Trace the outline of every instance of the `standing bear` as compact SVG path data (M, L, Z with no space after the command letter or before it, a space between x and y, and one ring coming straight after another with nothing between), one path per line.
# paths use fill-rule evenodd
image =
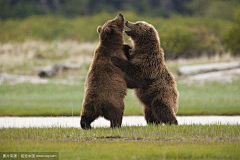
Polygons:
M134 23L126 21L126 25L130 30L124 32L129 36L130 36L133 43L133 48L129 49L130 53L130 57L129 61L118 57L113 57L112 60L113 64L120 68L124 72L125 72L127 77L130 78L137 83L143 79L151 79L151 84L146 88L138 88L134 89L137 97L144 105L144 115L148 124L156 123L155 124L163 123L168 124L179 124L176 118L176 114L178 109L178 93L176 85L174 78L170 72L165 64L164 59L164 52L160 46L160 42L158 34L155 28L151 25L145 22L138 22Z
M124 108L124 98L126 95L127 85L129 85L129 87L134 87L137 85L141 85L144 81L144 80L139 83L131 82L134 84L130 84L131 81L129 79L129 84L126 84L125 77L124 79L125 74L117 67L111 62L111 57L115 56L125 60L127 59L124 53L125 46L123 38L124 20L123 14L119 13L115 19L107 21L103 26L99 26L97 30L99 34L100 43L98 47L95 52L93 60L89 70L85 84L85 93L82 108L80 124L83 129L91 129L91 124L94 120L100 116L102 116L110 121L112 128L117 127L121 127Z

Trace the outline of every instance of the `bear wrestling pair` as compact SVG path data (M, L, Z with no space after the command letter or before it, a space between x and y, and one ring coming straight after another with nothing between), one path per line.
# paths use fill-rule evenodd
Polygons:
M124 108L124 98L126 95L127 88L133 88L137 97L144 104L144 112L145 118L148 124L159 124L163 123L172 124L178 124L176 117L176 115L178 108L178 94L175 81L172 75L167 68L164 61L164 55L163 51L160 47L160 43L157 32L153 26L145 22L139 22L133 23L126 21L126 26L132 30L128 31L125 31L128 36L130 36L133 42L133 48L124 44L123 38L124 18L120 12L117 17L107 22L101 27L97 29L100 39L100 43L95 52L94 58L88 73L87 79L85 85L85 96L84 98L80 124L83 129L91 129L90 123L100 116L110 120L112 128L121 126Z

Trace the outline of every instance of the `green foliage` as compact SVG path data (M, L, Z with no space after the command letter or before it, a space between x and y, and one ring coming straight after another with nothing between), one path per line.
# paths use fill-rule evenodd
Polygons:
M43 7L38 3L35 1L27 0L17 1L13 2L13 0L1 0L0 3L0 17L1 19L12 18L23 18L31 15L42 14L47 12L44 12L44 7Z
M80 41L95 41L98 39L98 35L96 31L98 25L103 25L106 21L107 16L104 14L102 14L104 18L101 18L101 16L95 17L97 16L89 17L80 17L71 19L67 19L58 17L50 16L35 16L27 18L21 21L19 20L8 20L4 21L0 27L0 35L1 33L0 42L19 41L25 41L31 39L48 41L57 40L66 40L68 39Z
M226 43L226 48L230 50L233 55L240 55L240 6L239 6L237 11L236 14L235 18L235 22L231 27L226 33L224 39L225 45Z
M207 17L214 19L218 19L233 20L234 16L234 10L239 3L239 0L233 0L229 1L223 0L210 0L212 1L206 0L193 0L188 3L185 3L185 7L190 11L192 15L202 16Z
M160 36L161 45L164 49L166 58L174 58L183 57L188 58L200 56L203 54L207 54L209 56L219 53L223 52L222 39L222 35L229 26L231 22L223 20L212 20L208 18L179 16L175 15L168 19L158 18L148 18L142 19L154 25L158 31Z
M85 12L88 1L89 0L66 0L68 1L64 1L64 3L59 3L59 1L55 1L55 5L57 5L55 9L55 14L58 15L65 15L67 17L73 17L77 15L83 15ZM51 10L50 7L49 10ZM48 5L47 3L46 5Z
M138 14L142 15L159 16L169 17L172 12L184 13L184 10L187 9L184 5L185 1L189 1L187 0L176 1L172 0L167 0L170 2L166 2L165 0L156 1L148 0L133 0L129 1L125 0L114 0L110 1L104 0L100 1L96 0L49 0L45 1L39 0L0 0L0 18L4 19L11 18L22 18L35 15L50 14L66 17L75 17L81 15L93 15L101 13L101 12L114 13L117 11L134 11Z
M181 56L184 56L184 53L186 56L190 55L193 50L197 48L196 47L197 42L196 37L192 34L190 30L187 29L180 26L173 26L175 27L170 27L168 31L163 33L161 36L162 47L165 49L165 57L168 58L173 58L175 59Z
M162 46L165 51L166 58L190 57L199 56L203 54L213 55L217 52L223 52L222 41L222 36L225 30L231 25L231 21L221 20L212 20L208 18L173 16L168 19L160 18L141 17L131 12L125 12L124 15L126 19L134 22L139 20L146 21L151 24L153 24L158 31L160 36ZM108 20L113 18L117 13L111 15L107 13L103 12L97 15L91 16L76 17L71 19L47 15L45 16L34 16L26 18L22 20L16 19L12 19L1 21L0 28L0 42L4 43L9 42L16 42L30 40L39 40L50 41L57 40L61 41L68 40L75 40L81 42L94 42L98 41L98 34L96 31L97 26L102 25ZM129 37L125 35L126 43Z
M46 1L38 0L0 0L0 19L15 18L23 18L35 15L45 15L50 14L58 16L68 17L72 18L81 15L93 15L98 14L102 12L106 12L112 14L118 11L132 11L142 16L154 16L169 17L173 14L206 16L212 18L229 19L233 20L233 8L239 4L240 0L232 0L230 1L224 0L164 0L152 1L154 0L114 0L110 1L104 0L99 1L97 0L44 0Z

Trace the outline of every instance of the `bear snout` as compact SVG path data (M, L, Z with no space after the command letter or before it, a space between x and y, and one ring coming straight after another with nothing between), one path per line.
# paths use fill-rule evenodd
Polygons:
M128 19L125 23L125 24L128 28L132 29L133 23L128 21Z
M124 20L124 17L121 13L121 12L117 15L120 17L123 23Z

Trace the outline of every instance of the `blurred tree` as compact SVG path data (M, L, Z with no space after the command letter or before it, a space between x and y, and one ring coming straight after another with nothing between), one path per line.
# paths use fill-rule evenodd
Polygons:
M72 17L86 14L88 13L88 8L86 7L88 3L88 0L61 0L61 4L59 0L57 0L57 1L54 6L56 6L55 13L58 14L68 17Z
M215 18L230 20L234 20L234 9L240 2L240 0L230 0L232 1L224 0L211 0L213 1L205 0L194 0L188 3L185 3L185 5L188 10L190 14L200 16L205 16L207 17L217 19Z
M238 8L239 9L237 9L235 18L235 22L231 28L229 29L225 35L224 40L227 50L228 48L232 53L234 55L240 55L240 4Z
M22 18L33 15L40 14L54 14L69 17L77 16L82 15L89 15L96 14L102 12L115 13L116 11L125 10L136 12L141 15L150 16L158 16L169 17L173 13L177 13L184 14L188 8L185 7L185 3L193 0L157 0L159 1L153 0L110 0L112 1L104 0L0 0L0 18L4 19L9 18Z
M186 7L186 4L194 0L172 0L174 5L173 8L174 11L181 14L189 14L190 12L189 8Z
M46 13L42 7L37 1L29 0L0 0L0 18L4 19L9 18L23 18L31 15L38 14L42 14Z
M195 49L196 49L197 42L196 38L192 32L183 27L179 26L174 26L176 27L171 27L167 32L162 34L161 37L162 46L165 51L165 58L170 59L176 59L180 57L186 57L190 58L191 54L190 53Z

